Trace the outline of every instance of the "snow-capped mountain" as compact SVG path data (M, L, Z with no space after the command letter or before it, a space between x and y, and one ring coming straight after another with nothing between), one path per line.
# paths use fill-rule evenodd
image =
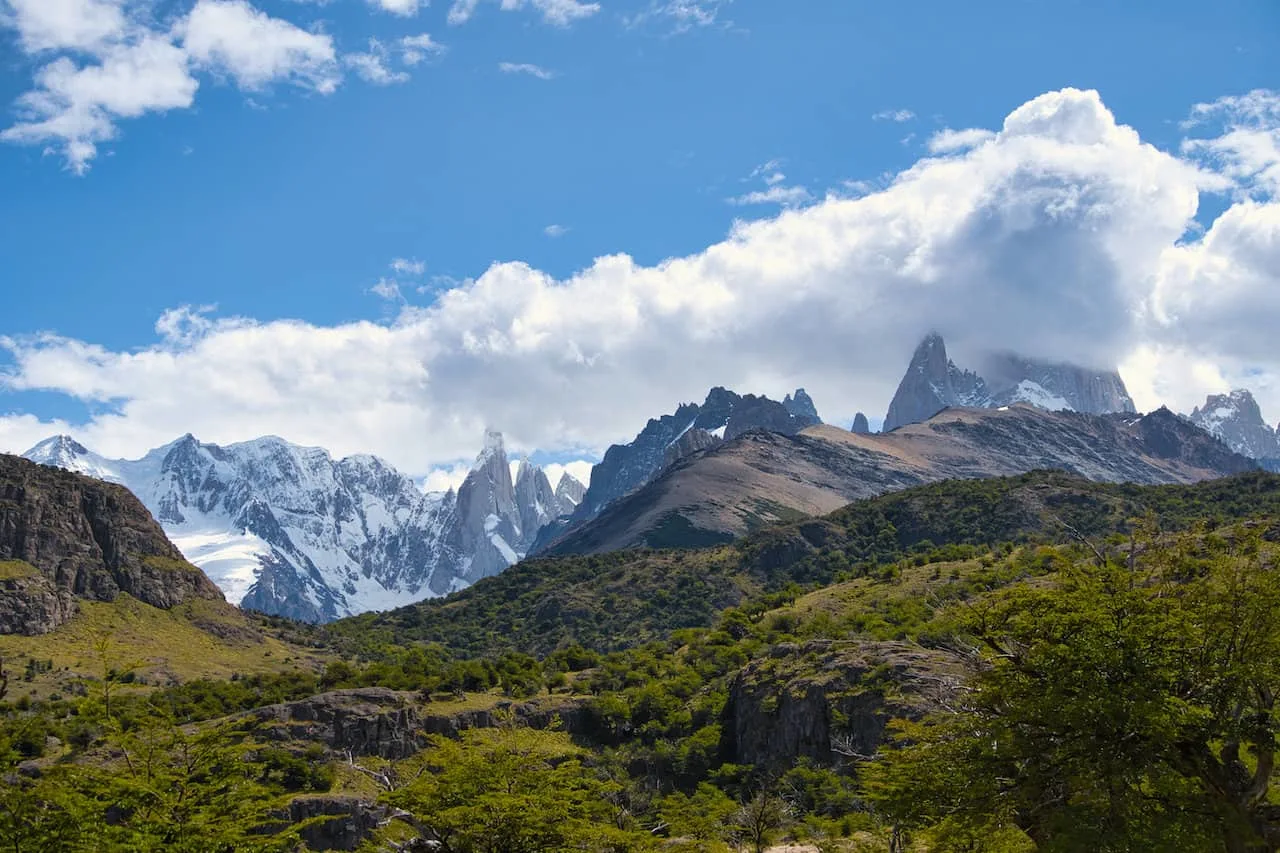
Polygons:
M1280 460L1280 426L1274 429L1265 422L1258 405L1250 391L1243 389L1238 389L1226 394L1208 396L1204 405L1193 410L1188 420L1220 439L1238 453L1259 460L1273 461Z
M385 609L448 593L507 567L522 557L537 531L528 527L570 512L575 504L559 501L540 469L529 467L536 499L528 508L521 503L510 477L500 433L489 433L474 469L456 492L423 494L412 480L373 455L334 459L323 449L299 447L273 436L225 446L201 443L189 434L136 460L107 460L65 435L46 439L25 454L29 459L125 485L141 499L185 556L207 573L231 601L256 610L312 621L325 621L369 610ZM561 485L567 493L575 492L575 481Z
M948 357L944 341L940 335L931 332L918 346L887 412L883 428L886 432L903 425L922 422L948 407L998 408L1020 402L1055 411L1068 410L1091 414L1134 413L1136 409L1118 373L1092 370L1069 364L1045 362L1006 353L991 354L985 360L981 374L960 368Z

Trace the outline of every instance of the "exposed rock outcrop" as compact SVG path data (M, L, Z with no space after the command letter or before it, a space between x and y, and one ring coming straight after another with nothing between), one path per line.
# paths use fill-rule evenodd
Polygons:
M335 795L310 795L296 798L289 803L287 819L290 826L307 822L299 834L308 851L354 851L380 827L389 814L387 807L374 804L356 797Z
M872 756L883 741L888 720L898 717L915 718L937 708L955 694L964 676L964 664L955 656L907 642L827 641L778 645L743 669L733 680L724 714L721 749L725 759L769 772L783 771L802 757L822 765L836 764L842 755Z
M197 597L221 601L224 596L200 570L186 562L139 500L123 487L54 468L38 465L17 456L0 455L0 560L9 565L0 595L0 625L28 634L48 632L72 617L75 597L111 602L122 592L153 606L167 609Z
M695 428L687 431L664 451L663 470L677 461L699 451L712 448L722 440L704 430Z
M796 417L808 420L814 423L821 423L815 404L803 387L795 389L794 395L786 395L782 403L787 412Z
M504 701L487 708L452 710L422 700L418 694L375 687L331 691L296 701L268 706L247 713L261 725L260 736L281 742L320 743L337 755L370 756L398 759L414 754L426 746L426 737L433 734L455 737L465 729L494 727L504 715L532 728L547 728L558 720L569 733L581 732L589 723L582 702L561 697L524 701Z
M959 368L948 356L942 336L931 332L918 346L887 412L883 428L886 432L906 424L923 422L945 408L956 407L1000 408L1022 402L1053 411L1068 410L1091 414L1132 413L1136 410L1120 376L1114 371L1099 371L1070 364L1049 362L1006 353L991 353L984 358L981 374Z
M702 404L681 404L673 414L650 420L631 443L609 447L601 461L593 467L589 487L569 519L544 527L529 553L544 552L569 531L591 521L610 504L642 487L673 461L684 455L678 449L669 457L667 451L691 431L700 430L718 438L729 439L757 428L784 434L794 434L807 427L820 423L812 399L801 389L788 396L789 404L751 395L739 395L722 387L711 388Z
M871 432L868 419L865 414L861 412L857 412L854 418L851 428L851 433L867 435Z

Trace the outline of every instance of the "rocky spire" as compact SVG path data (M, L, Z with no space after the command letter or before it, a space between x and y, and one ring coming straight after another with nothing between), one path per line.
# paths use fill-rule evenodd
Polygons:
M870 434L869 422L865 414L859 411L855 416L852 424L851 431L856 434Z
M570 514L582 500L586 490L586 486L566 471L564 471L555 490L555 494L560 515Z
M930 332L917 346L907 370L888 409L883 428L886 432L901 426L926 420L947 407L966 404L967 399L979 396L982 391L982 380L974 374L959 370L949 359L943 339L937 332Z
M793 416L807 419L811 419L812 423L821 423L815 404L804 388L800 387L791 395L785 396L782 404L786 411Z

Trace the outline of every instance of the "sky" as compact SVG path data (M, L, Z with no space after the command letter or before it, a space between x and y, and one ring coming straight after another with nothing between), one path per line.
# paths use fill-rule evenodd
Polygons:
M1272 0L990 3L726 0L0 0L0 450L20 453L46 435L69 433L105 456L135 457L186 432L219 444L273 434L341 454L374 453L439 485L458 479L490 427L504 431L509 451L575 470L683 401L700 401L713 384L774 397L805 386L827 421L847 426L857 410L879 421L919 337L936 328L960 362L994 348L1120 370L1140 408L1189 411L1211 393L1248 386L1271 422L1280 416L1280 6Z

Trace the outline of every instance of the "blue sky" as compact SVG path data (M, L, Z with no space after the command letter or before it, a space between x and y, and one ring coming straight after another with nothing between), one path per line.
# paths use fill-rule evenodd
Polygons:
M1101 107L1172 163L1210 170L1217 179L1192 179L1202 228L1238 203L1262 204L1263 237L1271 225L1269 167L1239 145L1189 151L1186 137L1228 139L1233 127L1275 141L1269 90L1280 85L1280 5L1273 2L1070 2L914 3L614 0L481 1L464 23L448 0L399 15L364 0L221 2L260 27L235 29L225 14L198 34L193 1L56 0L68 17L35 21L32 0L0 0L0 103L7 105L0 154L0 272L4 285L0 439L9 451L46 428L69 427L119 454L144 448L168 428L223 442L265 433L383 454L418 473L463 457L464 438L488 423L515 435L515 447L558 459L588 457L713 383L772 393L817 383L819 409L833 419L881 413L918 329L948 317L903 318L880 291L851 293L866 309L844 325L812 331L874 345L874 353L832 341L792 358L747 351L759 334L704 324L665 328L662 311L638 310L653 336L623 352L566 340L586 374L558 369L558 354L536 371L484 356L460 366L456 354L493 322L507 332L525 327L481 300L472 282L500 261L554 286L620 252L646 277L665 259L702 257L741 221L818 213L829 193L874 202L907 171L938 155L968 156L966 148L929 150L944 129L997 130L1018 107L1066 87L1097 91ZM447 291L471 324L421 332L435 356L390 369L388 419L424 408L384 434L375 426L332 433L315 422L350 418L341 405L309 407L305 420L284 419L275 405L225 404L220 394L255 345L277 391L369 383L364 374L323 375L330 350L273 367L274 343L245 343L242 326L297 332L302 338L359 336L360 320L388 328L410 328ZM67 154L67 138L20 130L42 120L23 99L53 62L89 69L148 39L164 43L173 89L109 94L70 110L103 122L92 158ZM1254 377L1270 418L1280 417L1269 365L1252 350L1225 351L1218 334L1179 328L1137 355L1111 346L1066 355L1131 362L1149 401L1177 376L1195 375L1178 404L1245 373ZM1167 266L1190 222L1176 220L1159 237L1166 259L1136 258L1121 290ZM612 361L643 361L663 346L686 350L698 369L648 372ZM210 376L198 410L188 400L161 414L164 383ZM416 350L377 343L341 348L341 358L414 360ZM78 25L106 7L125 23L94 42ZM167 373L137 368L147 359L183 361ZM1260 92L1261 109L1220 100ZM829 311L828 293L797 313ZM831 365L848 353L845 384ZM1204 105L1205 122L1189 128L1196 104ZM428 46L407 58L406 37ZM277 41L259 38L268 15ZM149 78L118 83L146 90ZM612 299L603 284L589 298Z

